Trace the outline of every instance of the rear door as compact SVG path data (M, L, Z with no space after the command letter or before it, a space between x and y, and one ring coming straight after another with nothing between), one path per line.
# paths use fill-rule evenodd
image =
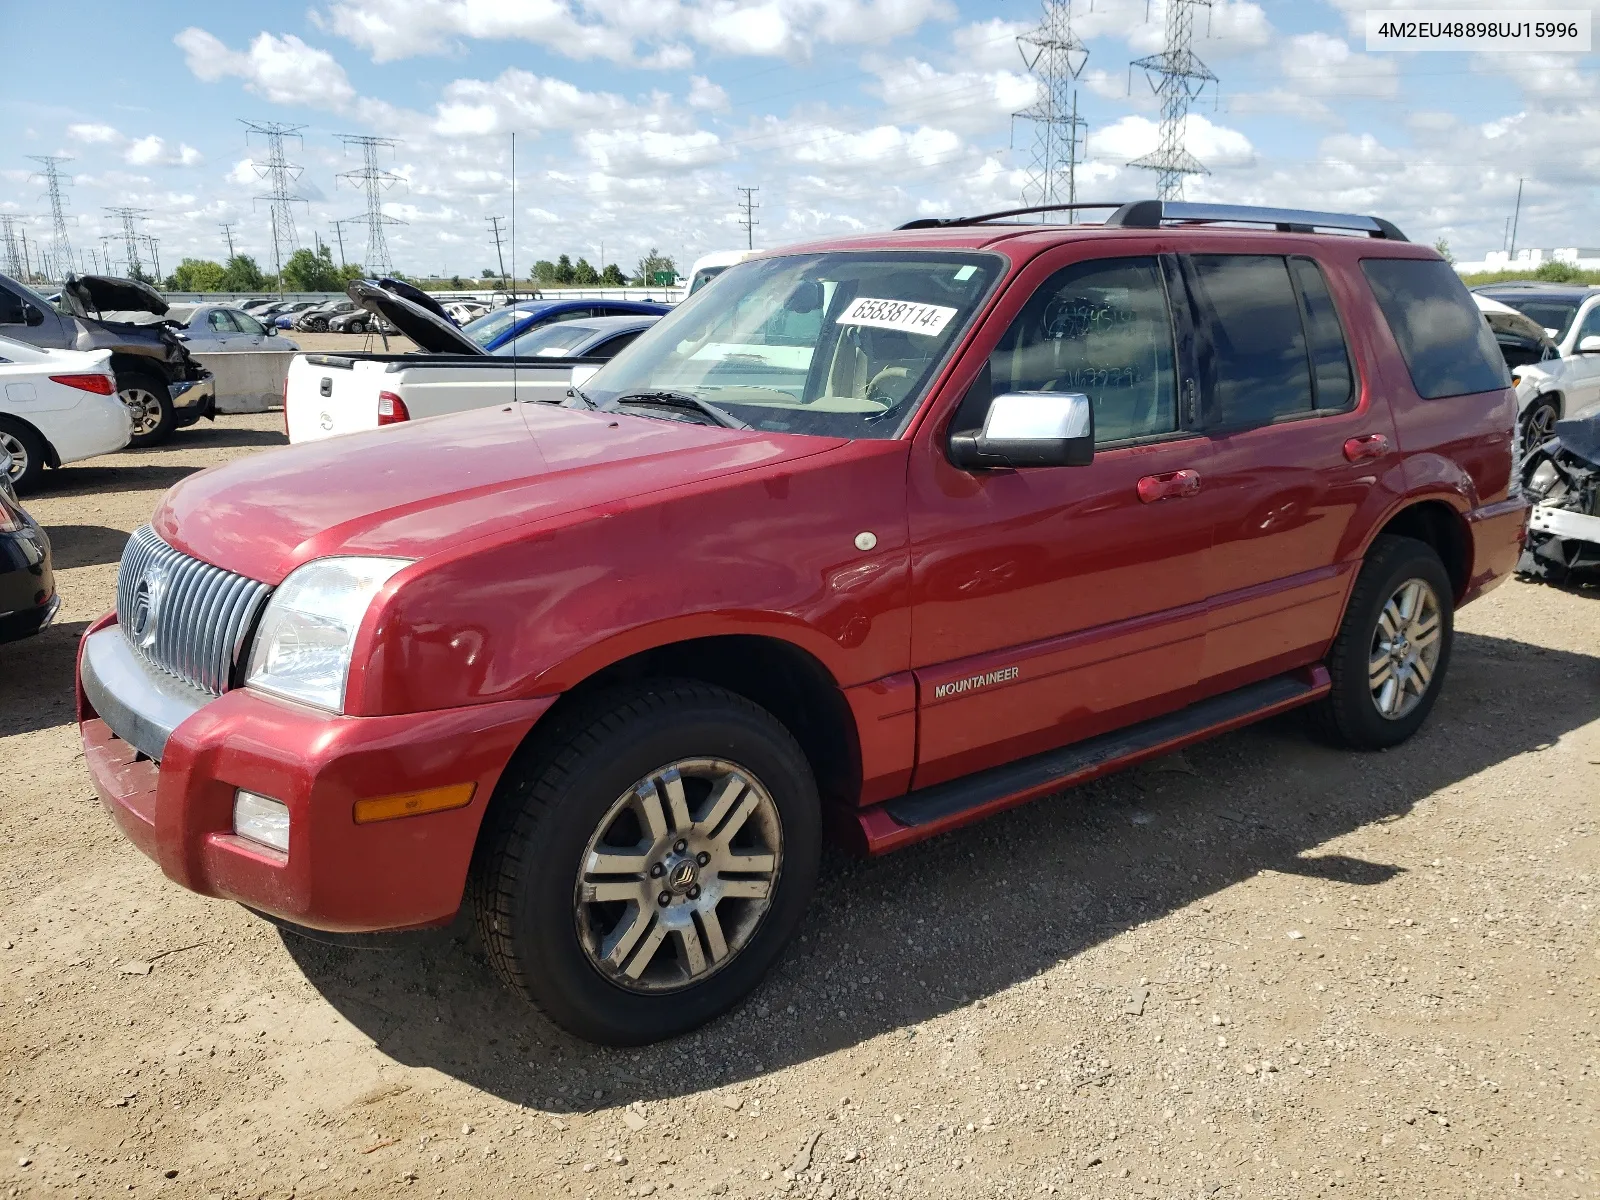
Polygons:
M1082 245L1045 254L1013 280L958 369L957 379L988 366L958 411L920 431L908 471L913 574L913 659L919 698L917 788L1065 744L1184 706L1198 677L1206 626L1206 557L1216 516L1208 446L1182 400L1194 387L1190 349L1170 302L1176 264L1154 255L1072 261ZM981 426L989 395L1005 392L1084 392L1094 405L1097 450L1086 467L964 471L946 457L949 431Z
M1209 559L1211 611L1201 678L1206 693L1225 691L1319 659L1339 622L1351 571L1358 567L1362 534L1388 503L1384 476L1400 463L1389 406L1363 381L1325 272L1311 257L1264 254L1185 255L1183 265L1195 323L1205 426L1211 436L1212 457L1207 483L1224 498Z

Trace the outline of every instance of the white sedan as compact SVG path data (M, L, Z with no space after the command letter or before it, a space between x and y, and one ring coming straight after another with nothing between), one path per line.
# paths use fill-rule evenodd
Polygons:
M17 492L26 492L36 485L45 467L60 465L120 450L128 444L132 431L131 414L118 395L108 350L86 352L41 348L0 337L0 448L11 455L10 479Z

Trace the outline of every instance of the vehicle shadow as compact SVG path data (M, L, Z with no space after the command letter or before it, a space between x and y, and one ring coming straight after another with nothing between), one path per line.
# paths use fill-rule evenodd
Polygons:
M51 543L53 567L57 570L119 562L129 538L126 530L93 525L49 525L44 527Z
M177 432L172 440L159 448L180 451L193 449L200 445L206 448L241 447L266 447L289 445L288 438L281 430L267 430L246 428L230 425L210 425L201 423Z
M194 465L174 466L139 464L96 466L72 464L46 472L33 492L22 498L25 508L31 498L48 496L57 497L137 491L161 491L202 468ZM99 463L115 461L106 457L91 461Z
M30 638L0 645L0 738L74 723L76 657L80 638L89 623L83 620L53 624Z
M325 945L286 931L283 944L325 999L398 1062L435 1069L507 1100L553 1111L588 1109L676 1095L748 1078L924 1021L1035 975L1141 923L1173 913L1264 871L1287 872L1354 887L1382 887L1404 867L1313 850L1360 827L1401 818L1425 797L1498 763L1551 742L1600 716L1600 659L1466 633L1458 638L1448 684L1428 725L1409 744L1382 754L1352 754L1317 745L1295 713L1191 748L1179 759L1161 761L1040 801L884 859L861 861L830 854L800 936L752 998L707 1028L673 1042L621 1051L595 1047L562 1033L497 982L465 917L448 930L389 937L386 951ZM1133 978L1106 977L1107 987L1131 987Z

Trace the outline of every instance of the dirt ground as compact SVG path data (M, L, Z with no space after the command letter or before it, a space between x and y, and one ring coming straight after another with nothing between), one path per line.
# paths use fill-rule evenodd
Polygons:
M196 469L280 444L278 414L202 423L159 450L121 454L53 472L29 506L52 534L65 606L59 624L31 642L0 648L0 1075L0 1195L603 1197L1117 1197L1600 1197L1600 933L1595 800L1600 767L1600 597L1513 582L1464 611L1447 689L1428 727L1407 746L1384 754L1343 754L1313 744L1290 716L875 862L830 857L804 934L750 1002L697 1035L638 1051L601 1051L559 1033L498 986L465 924L369 949L334 948L286 935L241 908L183 892L121 838L90 790L72 721L72 663L77 634L110 603L121 544L168 486Z

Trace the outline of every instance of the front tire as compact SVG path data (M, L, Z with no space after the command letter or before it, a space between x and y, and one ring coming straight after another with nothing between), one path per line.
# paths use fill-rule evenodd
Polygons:
M1561 415L1561 408L1558 398L1550 395L1542 395L1535 398L1522 418L1522 429L1524 453L1533 451L1554 435L1554 425Z
M137 448L158 445L169 439L177 425L177 414L166 382L153 375L139 372L129 372L118 376L117 383L120 397L132 415L133 429L128 446Z
M1380 749L1400 744L1413 735L1429 715L1444 682L1453 643L1453 586L1442 561L1431 546L1411 538L1383 535L1370 547L1327 662L1333 690L1312 711L1313 720L1328 740L1354 749Z
M789 732L766 711L732 692L695 681L661 680L610 691L577 708L518 754L500 781L475 861L472 888L479 926L492 966L508 985L569 1031L602 1045L636 1045L684 1033L728 1010L755 988L795 931L814 887L820 848L820 812L815 782L806 758Z

